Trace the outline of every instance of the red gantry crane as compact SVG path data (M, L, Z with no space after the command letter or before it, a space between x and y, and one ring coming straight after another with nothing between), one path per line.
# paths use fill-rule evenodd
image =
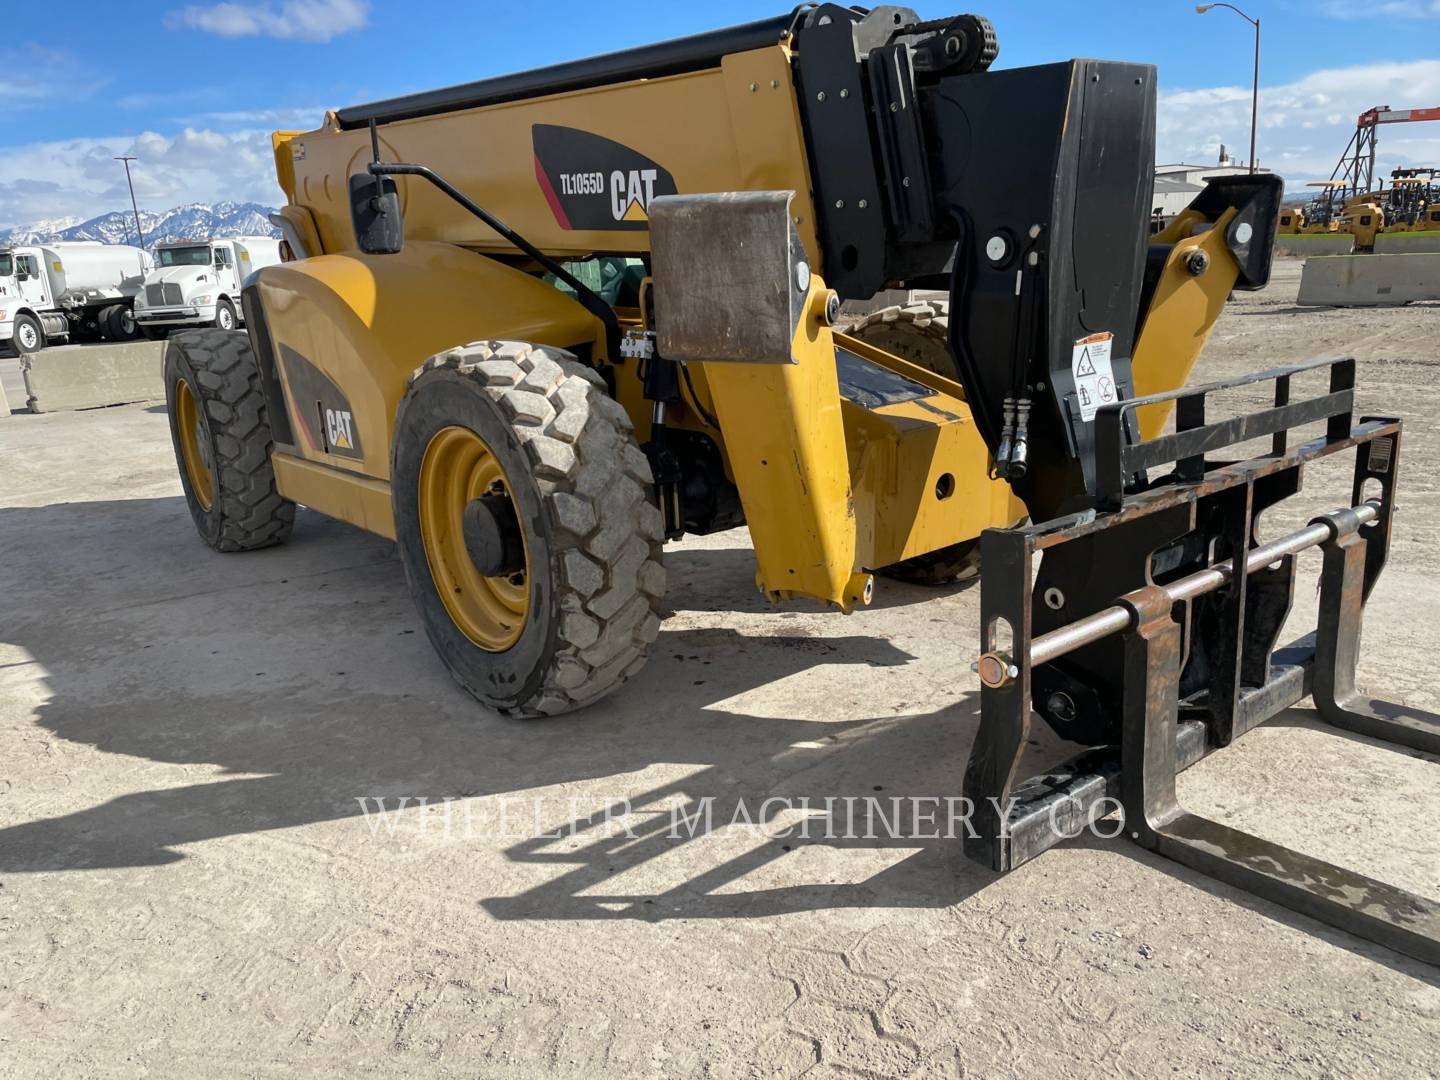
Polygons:
M1396 110L1387 105L1370 108L1358 117L1356 130L1331 175L1331 181L1340 181L1343 185L1341 200L1373 190L1374 172L1376 153L1376 134L1378 126L1384 124L1440 120L1440 107Z

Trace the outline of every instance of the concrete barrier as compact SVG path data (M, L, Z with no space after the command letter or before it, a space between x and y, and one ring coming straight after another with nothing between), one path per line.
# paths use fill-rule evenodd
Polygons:
M21 366L30 408L35 413L77 410L144 401L164 400L165 394L162 369L164 343L143 341L118 344L77 345L46 348L39 353L22 359Z
M1375 254L1393 253L1440 253L1440 231L1414 231L1416 232L1382 233L1376 237Z
M1345 255L1353 252L1354 238L1350 233L1319 233L1315 234L1278 234L1273 253L1279 256Z
M1347 307L1374 306L1396 306L1416 301L1440 300L1440 253L1416 253L1412 254L1375 254L1308 258L1303 268L1298 298L1299 304Z

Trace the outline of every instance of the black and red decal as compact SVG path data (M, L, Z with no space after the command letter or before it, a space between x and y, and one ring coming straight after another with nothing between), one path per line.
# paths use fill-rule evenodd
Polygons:
M586 131L561 126L536 124L531 127L536 179L560 227L567 230L635 231L648 229L648 208L653 197L678 193L672 175L657 163L625 145Z
M287 381L294 419L307 448L318 452L363 460L364 454L358 430L349 401L336 384L308 359L282 343L280 347L280 361Z

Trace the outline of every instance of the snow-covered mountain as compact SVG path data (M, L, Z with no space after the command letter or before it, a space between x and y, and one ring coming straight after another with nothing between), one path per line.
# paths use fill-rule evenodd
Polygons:
M254 203L238 203L226 201L211 205L196 203L183 205L164 212L139 211L146 248L162 241L238 236L280 236L267 219L273 208ZM130 210L110 212L88 220L77 217L58 218L0 230L0 244L16 245L45 242L93 240L114 244L135 244L134 215Z

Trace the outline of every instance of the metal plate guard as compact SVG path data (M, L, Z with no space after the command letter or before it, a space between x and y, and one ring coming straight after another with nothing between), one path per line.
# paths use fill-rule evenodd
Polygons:
M794 191L774 191L665 196L654 199L649 210L658 354L670 360L711 362L794 363L792 344L809 284L810 271L789 210Z

